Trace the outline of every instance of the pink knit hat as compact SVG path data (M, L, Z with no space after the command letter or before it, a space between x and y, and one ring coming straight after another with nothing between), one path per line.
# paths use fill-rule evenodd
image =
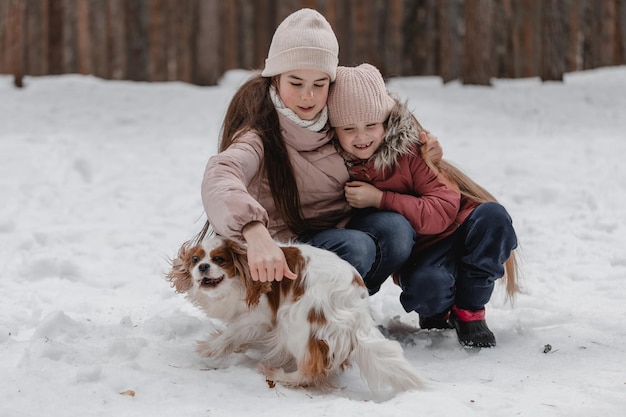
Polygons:
M379 70L370 64L362 64L356 67L338 67L336 79L330 90L328 101L329 120L332 127L340 127L354 124L358 122L385 122L396 102L387 92L384 80Z
M338 58L339 48L337 39L329 23L320 13L312 9L303 8L293 13L283 20L274 33L262 76L269 77L284 73L289 71L301 69L310 69L322 71L330 76L331 82L335 80Z

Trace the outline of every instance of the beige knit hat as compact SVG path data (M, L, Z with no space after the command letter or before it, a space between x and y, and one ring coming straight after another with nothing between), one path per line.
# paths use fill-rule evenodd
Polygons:
M318 12L312 9L303 8L293 13L283 20L274 33L262 76L269 77L284 73L289 71L301 69L310 69L322 71L330 76L331 82L335 80L338 58L339 48L337 39L328 21Z
M356 67L338 67L336 79L330 90L328 100L329 120L332 127L340 127L354 124L358 122L385 122L396 102L387 92L384 80L379 70L370 64L362 64Z

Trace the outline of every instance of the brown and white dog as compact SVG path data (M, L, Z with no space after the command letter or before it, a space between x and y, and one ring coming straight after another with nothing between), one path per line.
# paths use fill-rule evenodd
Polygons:
M250 277L245 248L235 242L214 235L195 247L188 242L181 247L167 277L177 292L186 293L187 298L209 316L223 321L227 326L221 331L211 334L207 340L198 343L197 349L200 355L215 359L223 358L231 353L254 349L259 350L263 357L262 371L268 380L281 383L288 386L331 387L329 377L342 371L354 361L372 391L378 394L393 393L421 388L422 384L403 354L403 350L398 342L386 339L377 328L370 313L367 289L357 271L348 263L331 252L307 245L298 244L281 246L291 270L298 275L298 279L269 282L253 281Z

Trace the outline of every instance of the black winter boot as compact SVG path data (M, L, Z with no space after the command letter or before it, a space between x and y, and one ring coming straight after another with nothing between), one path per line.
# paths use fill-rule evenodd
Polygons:
M484 318L485 314L485 308L476 311L460 309L454 305L450 315L450 322L456 330L460 344L467 347L476 348L490 348L496 346L496 340L494 335L488 327Z
M451 329L452 327L448 320L451 312L447 311L433 316L425 317L419 316L419 325L421 329L439 329L437 330Z

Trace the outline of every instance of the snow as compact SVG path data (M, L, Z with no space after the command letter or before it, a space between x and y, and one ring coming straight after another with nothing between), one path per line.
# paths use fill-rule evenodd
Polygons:
M200 87L179 83L143 83L105 80L77 75L26 77L24 90L14 89L10 76L0 76L0 353L0 415L4 417L31 416L338 416L618 416L626 409L626 180L626 66L568 74L564 83L541 83L538 79L494 80L493 88L443 84L436 77L410 77L391 80L387 87L407 100L423 124L440 138L446 156L496 195L512 214L521 244L523 291L513 306L505 301L503 288L498 287L487 309L487 320L498 340L497 348L472 351L460 347L453 332L416 332L417 315L404 313L398 301L399 289L389 282L371 299L375 319L403 344L405 354L429 387L424 391L403 393L387 401L375 401L354 367L339 378L337 389L328 393L268 386L253 364L238 356L217 369L194 353L194 343L217 326L172 289L164 276L180 244L196 235L205 221L198 188L207 158L216 151L218 134L227 103L248 72L231 70L216 87Z

